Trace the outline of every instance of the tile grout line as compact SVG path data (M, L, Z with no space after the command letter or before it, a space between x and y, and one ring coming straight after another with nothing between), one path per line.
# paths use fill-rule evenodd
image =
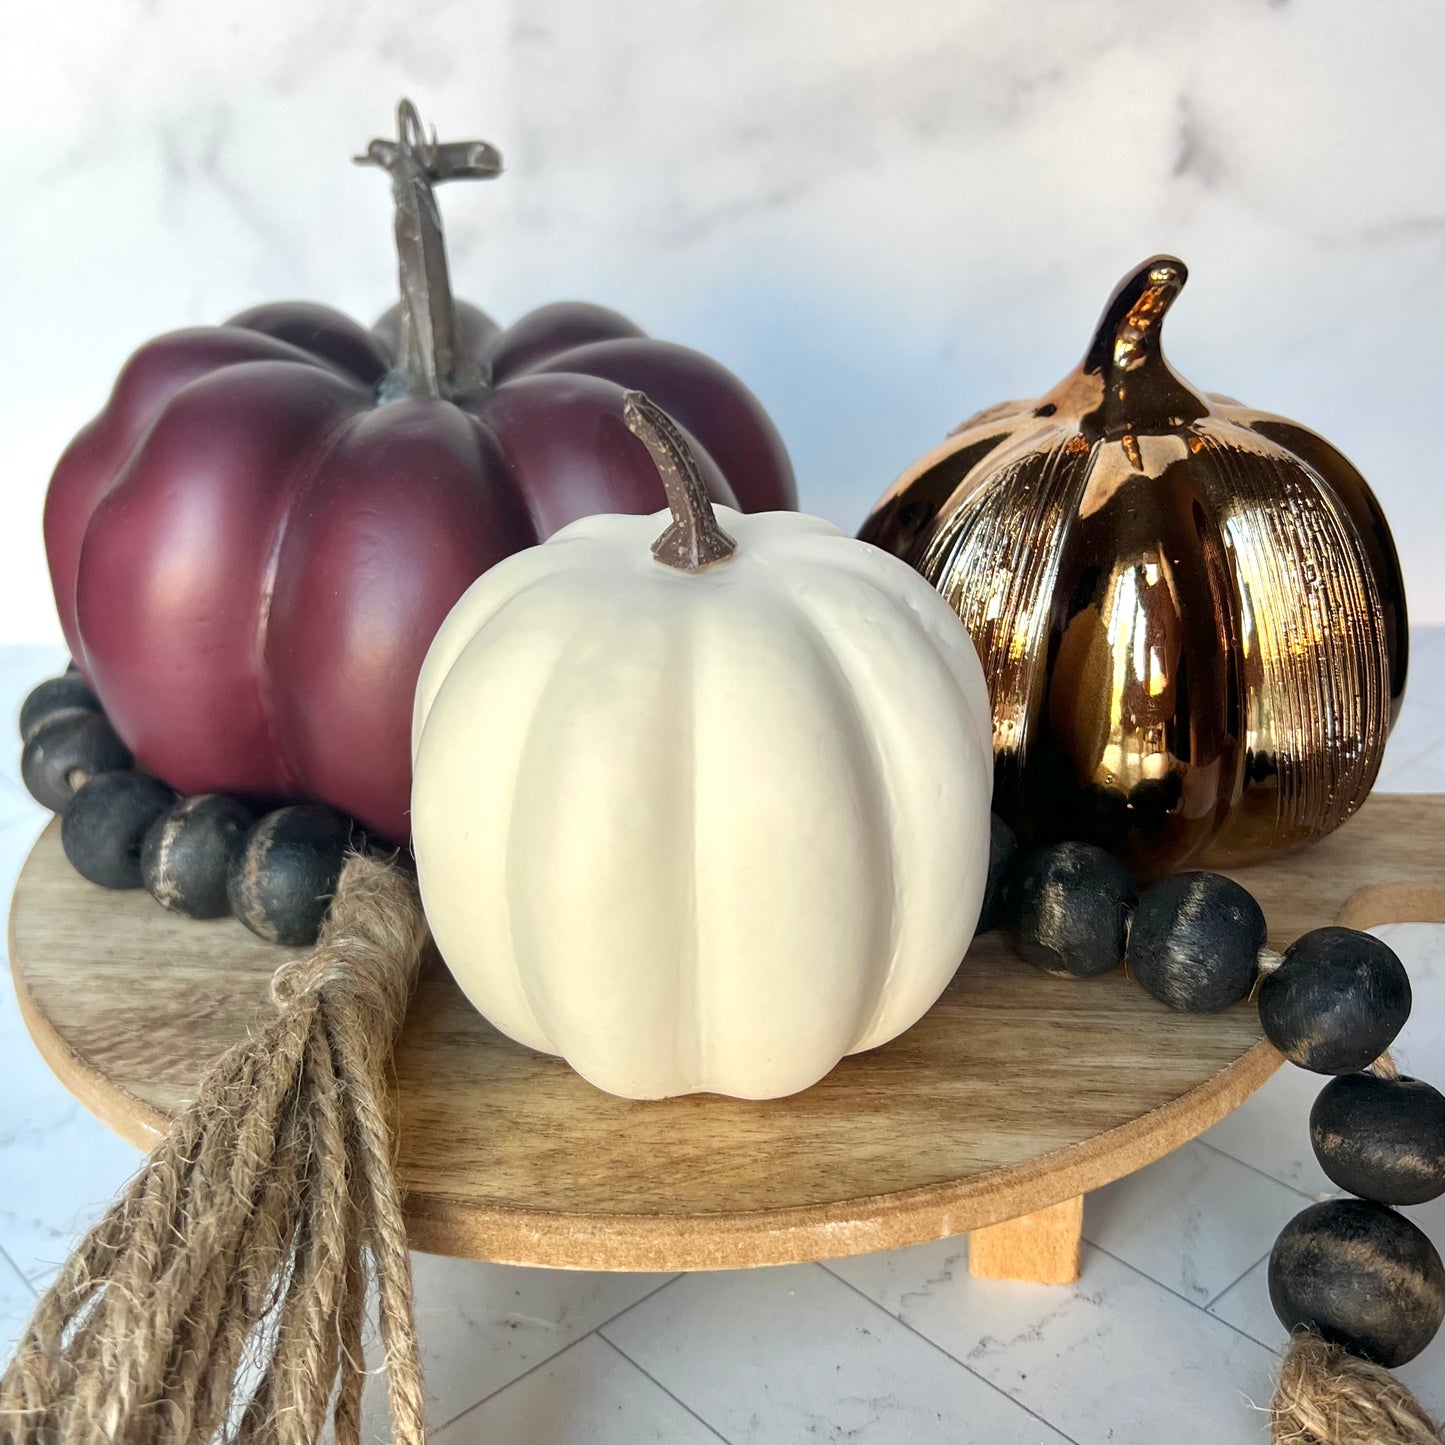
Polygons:
M1245 1269L1241 1274L1213 1296L1206 1305L1202 1307L1207 1312L1212 1312L1214 1305L1239 1284L1260 1264L1270 1258L1270 1253L1266 1253Z
M1393 770L1403 771L1414 767L1423 759L1440 749L1445 740L1438 734L1397 762L1392 761L1389 766ZM1387 791L1418 792L1418 789L1393 789L1387 786L1382 792Z
M975 1379L1072 1445L1077 1445L1076 1441L1059 1427L999 1386L982 1375L939 1343L917 1329L850 1281L838 1274L825 1261L817 1261L817 1265L841 1284L858 1295L901 1327L963 1370Z
M436 1428L443 1430L472 1410L489 1401L516 1382L523 1379L565 1353L590 1335L599 1333L603 1327L655 1296L685 1275L677 1273L624 1308L611 1315L580 1336L548 1354L520 1373L471 1403Z
M1427 765L1432 758L1445 744L1445 740L1437 736L1422 744L1407 754L1395 759L1388 759L1383 763L1375 784L1370 791L1389 795L1416 794L1430 789L1421 786L1421 782L1409 775L1423 763Z
M1150 1283L1204 1315L1210 1320L1230 1330L1242 1338L1250 1341L1278 1357L1279 1351L1275 1348L1265 1344L1227 1320L1210 1312L1208 1308L1180 1293L1126 1260L1090 1240L1090 1248L1099 1252Z
M1256 1344L1275 1356L1278 1361L1283 1359L1283 1347L1269 1344L1267 1341L1261 1340L1247 1331L1217 1316L1211 1314L1210 1317L1227 1325L1242 1337Z
M470 1404L453 1416L434 1428L428 1423L428 1434L432 1433L433 1428L438 1431L447 1430L466 1416L497 1397L506 1390L548 1365L555 1362L596 1333L595 1329L576 1338L526 1369L512 1379Z
M594 1327L594 1331L600 1331L680 1281L696 1271L684 1271L675 1273L663 1283L631 1303L601 1321Z
M1269 1258L1268 1252L1256 1259L1225 1286L1213 1294L1202 1304L1168 1285L1113 1253L1086 1234L1082 1236L1089 1245L1165 1289L1173 1295L1228 1325L1228 1321L1211 1314L1212 1306L1239 1283L1264 1260ZM1296 1195L1308 1205L1321 1202L1321 1196L1308 1193L1280 1179L1255 1165L1200 1137L1196 1137L1192 1142L1200 1145L1219 1156ZM1251 1339L1256 1338L1231 1325L1237 1332Z
M14 1260L4 1248L0 1245L0 1261L13 1272L32 1299L38 1299L39 1292Z
M1259 1345L1282 1360L1284 1352L1285 1345L1274 1345L1254 1335L1247 1330L1230 1322L1215 1314L1210 1310L1206 1310L1210 1317L1227 1325L1237 1333Z
M1321 1201L1322 1196L1304 1191L1284 1181L1253 1164L1206 1140L1201 1136L1192 1141L1231 1161L1269 1181L1294 1193L1308 1203L1316 1203Z
M732 1445L727 1437L678 1396L664 1385L619 1346L603 1333L605 1326L600 1326L594 1332L606 1347L610 1349L645 1377L658 1389L704 1427L707 1431L724 1445Z

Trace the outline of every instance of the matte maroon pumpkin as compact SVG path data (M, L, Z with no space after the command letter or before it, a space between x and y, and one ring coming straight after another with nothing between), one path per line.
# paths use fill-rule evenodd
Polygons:
M262 306L220 326L179 331L146 344L126 363L107 406L65 451L49 487L44 528L56 601L71 652L139 764L184 793L217 791L270 800L319 798L392 840L407 837L411 697L423 657L441 621L467 586L491 564L591 512L650 512L667 504L654 465L621 419L624 389L645 389L690 435L714 499L751 511L795 507L792 473L776 431L749 391L720 365L691 350L650 339L614 311L574 302L540 308L503 332L477 309L451 303L431 185L442 179L497 174L501 160L489 146L429 143L404 104L398 142L374 142L367 158L392 172L405 301L370 331L329 308L296 302Z

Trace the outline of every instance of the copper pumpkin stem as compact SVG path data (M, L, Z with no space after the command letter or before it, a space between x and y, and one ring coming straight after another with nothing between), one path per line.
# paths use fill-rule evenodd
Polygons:
M357 163L375 165L387 171L392 181L400 285L403 301L398 379L403 393L461 400L483 391L488 380L463 342L449 278L441 219L435 196L434 185L451 179L490 179L502 173L501 153L485 142L438 143L434 130L428 137L414 103L404 98L397 108L397 140L373 140L364 155L355 158Z
M1208 403L1172 370L1163 353L1161 334L1163 319L1189 277L1186 265L1178 258L1160 254L1144 262L1122 280L1105 307L1080 369L1085 376L1098 376L1105 387L1099 416L1108 432L1183 426L1208 412Z
M657 561L680 571L697 572L730 556L738 544L719 526L695 459L682 434L670 416L638 390L625 392L623 413L627 428L647 446L663 484L674 521L651 547Z
M1156 357L1162 360L1161 325L1165 315L1187 280L1188 272L1183 262L1173 257L1158 256L1145 263L1121 283L1105 309L1094 345L1107 345L1109 353L1108 367L1116 373L1135 371Z

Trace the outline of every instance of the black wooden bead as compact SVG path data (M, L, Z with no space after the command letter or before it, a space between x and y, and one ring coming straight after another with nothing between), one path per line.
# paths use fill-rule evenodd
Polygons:
M232 857L228 875L228 894L232 912L250 930L268 941L292 947L314 943L330 904L352 836L352 822L326 806L306 804L284 808L262 817L248 832L241 846Z
M1258 904L1246 889L1221 875L1207 872L1187 872L1166 877L1143 892L1129 929L1128 959L1132 972L1148 993L1177 1010L1209 1014L1224 1010L1248 996L1257 975L1257 957L1267 938L1266 920Z
M1007 889L1008 924L1020 955L1051 974L1065 978L1097 975L1118 965L1125 955L1129 917L1136 900L1129 871L1112 855L1093 845L1071 842L1038 849L1025 856L1012 872Z
M224 917L230 910L227 885L230 861L256 817L253 810L234 798L217 794L205 794L182 799L154 822L146 833L141 850L142 881L155 900L166 908L193 918Z
M97 775L130 768L134 759L101 713L71 709L38 721L22 752L21 773L27 790L39 803L54 812L62 812L69 806L78 787Z
M1385 1206L1355 1199L1335 1199L1308 1207L1287 1224L1274 1245L1268 1267L1269 1292L1274 1311L1288 1330L1309 1327L1331 1342L1389 1369L1417 1356L1433 1339L1445 1314L1445 1267L1430 1240L1408 1219Z
M1333 1079L1323 1087L1311 1110L1309 1128L1316 1157L1329 1179L1349 1193L1384 1204L1405 1205L1424 1203L1445 1193L1445 1095L1426 1082L1406 1077L1391 1080L1368 1073L1350 1073Z
M175 802L175 794L169 787L147 774L127 771L100 772L78 789L62 820L62 847L73 868L89 881L110 889L139 888L142 884L140 857L143 838L153 822Z
M1378 938L1346 927L1328 926L1304 934L1286 952L1279 966L1263 979L1258 1000L1261 1025L1270 1042L1293 1063L1318 1073L1343 1074L1362 1069L1387 1049L1410 1014L1411 992L1408 976L1396 954Z
M68 672L60 676L41 682L29 694L22 705L19 718L19 729L22 741L27 743L41 723L61 714L78 712L97 713L102 711L99 701L78 672Z
M1006 882L1017 852L1017 838L1012 829L996 812L990 818L990 850L985 891L976 933L981 934L998 926L1004 920L1004 899Z

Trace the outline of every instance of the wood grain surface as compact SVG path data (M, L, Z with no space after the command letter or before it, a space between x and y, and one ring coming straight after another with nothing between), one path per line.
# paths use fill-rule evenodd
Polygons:
M1054 1285L1073 1284L1079 1277L1084 1199L1081 1194L1028 1215L975 1230L969 1235L968 1264L969 1274L977 1278L1011 1280Z
M921 1024L882 1049L846 1060L825 1081L790 1099L758 1103L703 1096L637 1103L602 1095L557 1061L502 1038L468 1006L435 956L428 959L395 1060L401 1106L400 1170L415 1248L495 1261L571 1268L665 1270L735 1267L838 1257L956 1235L1045 1209L1133 1171L1208 1128L1260 1085L1280 1061L1261 1037L1252 1003L1205 1018L1172 1013L1118 971L1082 982L1049 978L1012 955L998 934L977 940L948 990ZM231 919L202 924L165 913L145 893L108 893L81 880L65 863L54 823L39 840L17 885L10 921L11 970L34 1041L62 1080L91 1110L129 1140L148 1148L213 1057L262 1017L271 973L289 954L256 941ZM1309 851L1235 873L1260 898L1276 948L1319 924L1445 919L1442 856L1445 798L1379 796L1342 829Z

